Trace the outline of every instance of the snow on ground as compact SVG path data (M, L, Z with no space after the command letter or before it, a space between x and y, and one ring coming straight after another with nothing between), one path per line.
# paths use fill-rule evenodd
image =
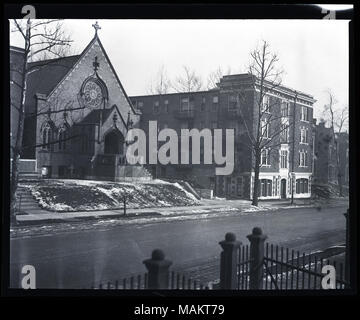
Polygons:
M144 208L159 207L190 206L201 204L194 196L183 188L180 184L163 181L158 179L150 182L103 182L87 180L60 180L43 180L36 183L28 184L22 184L23 187L28 187L41 207L47 210L61 212L66 211L99 210L114 209L123 207L123 197L126 196L128 208Z

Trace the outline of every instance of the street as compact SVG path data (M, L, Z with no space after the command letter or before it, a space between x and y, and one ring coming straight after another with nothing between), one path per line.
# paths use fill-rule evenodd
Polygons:
M242 243L248 244L247 236L255 226L259 226L268 237L268 242L304 252L320 250L331 246L345 243L345 219L343 214L348 206L338 206L319 209L315 208L297 208L263 212L255 212L245 215L234 215L193 220L183 220L156 222L152 220L148 223L122 225L108 224L104 227L83 229L80 222L61 231L45 233L38 235L12 238L10 242L10 253L11 287L19 287L22 278L21 269L23 265L29 264L35 266L37 288L90 288L92 284L102 281L113 281L132 274L144 273L146 271L142 261L149 258L153 249L158 248L163 250L167 259L172 260L174 269L205 263L219 257L221 250L219 243L227 232L233 232Z

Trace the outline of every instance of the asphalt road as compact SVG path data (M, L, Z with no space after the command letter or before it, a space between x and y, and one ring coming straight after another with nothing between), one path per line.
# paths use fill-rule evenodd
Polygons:
M251 213L247 215L220 217L214 217L206 219L162 222L154 222L142 224L108 226L104 228L97 228L82 230L78 224L70 230L27 237L21 237L10 239L10 255L11 287L19 287L22 279L21 267L27 264L35 266L37 288L90 288L92 284L102 281L115 280L131 274L144 273L145 269L142 260L149 258L153 249L160 248L165 252L166 258L172 260L175 267L193 266L197 264L202 264L219 257L221 250L218 242L223 240L226 232L234 232L239 240L246 244L248 243L246 236L250 233L253 227L258 226L262 228L264 233L268 235L268 242L304 252L314 251L324 249L330 246L345 243L345 219L343 214L347 207L332 207L319 210L315 208L304 208Z

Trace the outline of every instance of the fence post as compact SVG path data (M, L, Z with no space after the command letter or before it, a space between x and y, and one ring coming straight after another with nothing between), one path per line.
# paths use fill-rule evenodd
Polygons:
M346 239L345 258L345 280L348 284L350 281L349 277L350 275L350 243L349 232L350 234L349 225L349 209L347 209L347 211L344 215L346 219Z
M237 259L238 249L242 243L236 240L235 234L231 233L226 233L224 240L219 243L223 250L221 253L220 270L220 289L237 289Z
M264 243L267 237L267 236L263 234L261 228L257 227L253 228L252 233L246 237L250 240L250 278L249 289L263 289L263 273L264 251Z
M165 260L165 256L162 250L158 249L154 249L152 253L151 259L147 259L143 261L148 271L148 279L147 284L148 284L146 289L168 289L169 279L169 268L172 263L173 262L169 260Z

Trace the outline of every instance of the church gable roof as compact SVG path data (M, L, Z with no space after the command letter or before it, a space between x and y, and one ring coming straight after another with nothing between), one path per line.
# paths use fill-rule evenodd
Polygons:
M114 109L116 109L118 114L119 115L121 120L125 127L127 127L127 125L120 112L116 105L113 105L111 108L107 109L99 109L93 110L83 118L80 122L82 124L97 124L100 122L100 118L101 118L103 123L107 120L112 113ZM100 116L102 112L102 117L100 117Z
M96 41L99 45L126 99L133 113L137 114L128 96L125 91L119 78L105 50L97 34L94 37L89 43L80 55L76 55L62 58L45 60L34 62L28 64L28 67L35 70L29 74L27 84L28 87L26 95L27 112L35 112L36 102L35 94L38 93L44 94L49 97L56 89L67 77L86 54L88 50L92 47Z
M26 112L35 112L35 107L36 101L35 94L39 93L47 95L51 93L52 91L64 77L73 67L78 60L81 55L70 56L61 58L37 61L28 63L28 69L30 72L27 79L26 102L27 108Z
M73 64L71 68L62 78L53 89L49 94L50 95L54 92L59 85L63 82L76 66L82 59L86 54L88 51L94 44L96 42L98 43L105 58L110 67L110 68L114 75L116 80L118 83L130 107L134 114L136 114L136 110L134 109L130 99L129 98L125 91L123 86L105 50L97 34L97 32L94 37L78 57L77 61Z

